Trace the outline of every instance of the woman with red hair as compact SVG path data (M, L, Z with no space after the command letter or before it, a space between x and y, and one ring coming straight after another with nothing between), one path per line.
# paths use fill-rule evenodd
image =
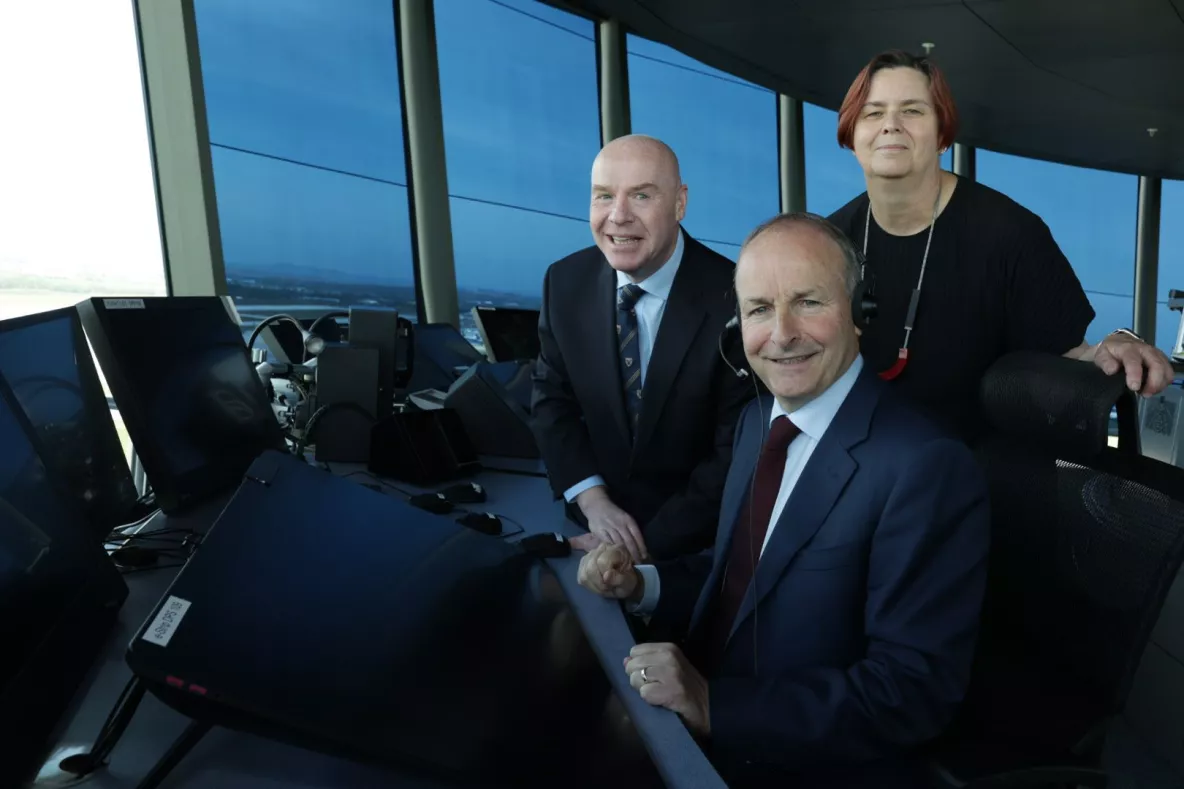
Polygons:
M838 144L853 151L863 170L868 190L830 216L866 255L866 276L874 277L878 312L860 340L866 361L928 408L936 418L971 441L979 429L978 388L984 373L1000 356L1015 350L1039 350L1095 363L1110 375L1124 370L1130 388L1149 396L1171 384L1173 370L1165 355L1126 329L1117 330L1094 347L1084 341L1085 330L1096 316L1076 275L1041 218L996 190L940 169L940 156L952 145L958 130L958 112L941 70L930 59L892 50L876 56L858 75L840 106Z

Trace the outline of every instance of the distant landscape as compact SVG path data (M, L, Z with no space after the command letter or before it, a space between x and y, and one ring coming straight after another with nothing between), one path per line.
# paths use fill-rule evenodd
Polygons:
M417 320L415 289L412 285L384 284L338 281L300 276L261 275L245 277L236 272L227 276L228 292L234 299L241 312L253 306L305 308L348 309L351 305L395 308L401 315ZM472 290L461 287L458 294L462 333L471 341L480 342L471 314L472 308L478 306L497 306L539 309L541 296L490 290ZM257 316L244 314L244 325Z
M252 323L258 319L252 307L260 307L262 312L276 312L277 308L315 310L319 308L344 310L353 305L390 307L413 320L417 317L415 291L413 285L334 280L332 272L312 270L279 276L268 274L245 276L235 270L227 279L228 292L243 314L244 323ZM109 280L50 277L0 270L0 320L72 305L90 296L108 296L115 297L164 295L163 283L153 287L141 282L113 282ZM479 340L470 314L473 307L481 305L507 306L539 309L540 295L481 289L472 290L461 287L458 294L463 333L471 340Z

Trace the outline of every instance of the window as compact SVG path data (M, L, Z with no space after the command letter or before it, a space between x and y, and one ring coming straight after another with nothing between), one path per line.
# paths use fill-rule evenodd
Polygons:
M688 207L683 225L689 234L735 261L745 236L758 225L780 211L776 93L705 65L666 46L630 34L627 39L631 131L656 137L670 145L679 158L683 181L688 187Z
M977 155L977 172L979 181L1003 193L1041 217L1073 267L1097 315L1086 332L1086 342L1096 343L1115 328L1131 326L1133 318L1134 248L1137 202L1137 180L1135 176L1074 167L980 150Z
M135 24L132 3L70 3L68 24L63 23L61 6L51 3L0 3L0 73L5 74L4 119L0 129L0 320L70 306L92 296L157 296L166 294L164 269ZM131 447L116 410L113 414L126 451Z
M593 243L588 223L589 172L600 144L594 25L591 21L527 0L435 0L435 16L455 265L463 334L474 344L481 343L470 314L476 304L539 308L544 271L552 262Z
M238 305L247 330L266 315L282 311L304 317L363 304L391 307L414 320L416 311L395 24L391 0L302 0L194 0L218 214L228 289Z
M867 190L864 174L852 151L840 147L837 141L838 113L809 103L804 103L803 112L807 188L806 195L808 211L828 216ZM953 170L952 149L941 156L941 167L949 172Z
M1162 186L1159 258L1159 271L1157 291L1156 345L1166 353L1171 354L1181 325L1181 312L1170 311L1167 306L1168 292L1173 289L1184 291L1184 224L1180 221L1184 214L1184 181L1174 180L1163 180Z

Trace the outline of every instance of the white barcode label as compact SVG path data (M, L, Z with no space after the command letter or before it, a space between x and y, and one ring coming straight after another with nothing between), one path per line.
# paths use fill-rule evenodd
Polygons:
M142 639L162 646L167 646L172 636L181 622L190 605L189 601L170 595L153 621L143 635Z
M145 305L143 299L139 298L108 298L103 300L104 306L108 309L144 309Z

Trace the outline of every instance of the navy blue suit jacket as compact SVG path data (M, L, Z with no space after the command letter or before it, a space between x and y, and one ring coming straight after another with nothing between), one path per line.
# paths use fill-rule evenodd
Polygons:
M965 444L944 434L865 367L807 463L759 561L755 578L741 607L717 672L709 677L710 751L713 760L776 772L822 766L848 766L894 759L939 734L952 718L968 684L984 590L989 539L988 496L984 474ZM659 565L660 593L654 621L681 622L689 631L684 650L693 663L706 605L719 591L731 540L767 430L772 399L750 402L738 422L714 551Z

